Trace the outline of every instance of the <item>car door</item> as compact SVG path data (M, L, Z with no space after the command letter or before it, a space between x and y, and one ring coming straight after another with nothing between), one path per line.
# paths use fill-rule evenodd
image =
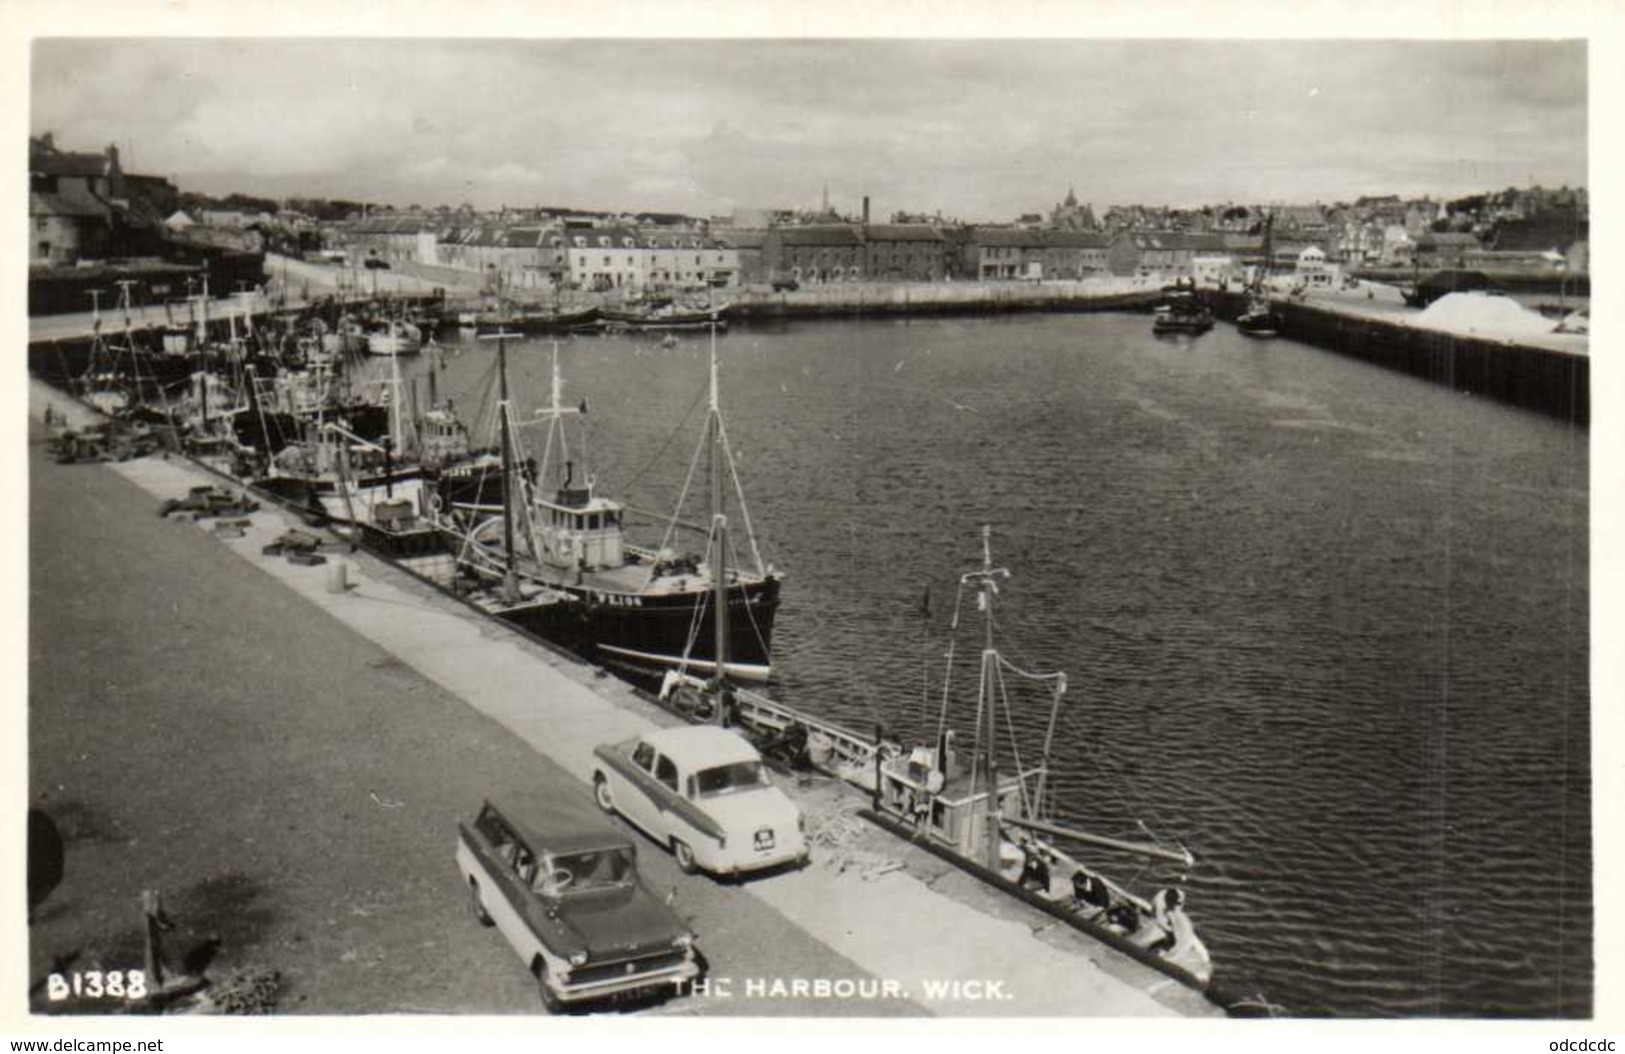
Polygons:
M487 902L487 910L499 931L522 958L528 957L528 950L536 943L526 916L526 902L532 895L531 886L540 858L533 848L521 840L516 840L508 850L497 877L501 886L500 893Z
M658 838L662 836L658 828L659 810L651 797L655 792L652 786L656 754L655 748L650 743L639 741L630 755L632 774L628 776L611 769L608 777L619 784L615 788L615 802L618 809L631 821Z
M667 755L660 753L656 758L652 774L654 786L651 790L651 802L656 811L655 821L657 837L664 843L675 833L686 841L691 841L691 837L677 815L671 810L680 797L681 775L677 764Z

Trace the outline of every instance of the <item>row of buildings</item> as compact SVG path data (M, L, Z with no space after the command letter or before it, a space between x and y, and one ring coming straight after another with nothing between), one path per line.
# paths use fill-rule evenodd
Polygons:
M423 216L387 216L332 228L329 238L355 257L398 265L413 263L482 275L491 291L561 288L635 291L782 282L805 284L864 281L1059 280L1156 274L1234 281L1262 262L1266 239L1259 234L1124 229L1115 233L1051 228L847 222L750 228L644 227L579 219L439 228ZM1414 240L1398 224L1386 232L1376 252L1347 253L1336 236L1275 235L1271 240L1271 271L1297 271L1305 260L1346 271L1380 267L1410 270L1462 267L1491 271L1583 273L1588 267L1587 241L1558 225L1531 220L1503 224L1489 241L1469 233L1423 233Z

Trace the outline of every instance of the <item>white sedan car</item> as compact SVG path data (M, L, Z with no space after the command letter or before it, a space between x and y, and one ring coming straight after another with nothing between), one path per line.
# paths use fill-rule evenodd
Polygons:
M714 726L688 726L661 730L618 744L595 747L597 765L593 781L596 800L605 811L618 812L674 853L679 867L686 872L702 869L723 876L805 860L809 853L801 810L771 780L756 749L738 733Z

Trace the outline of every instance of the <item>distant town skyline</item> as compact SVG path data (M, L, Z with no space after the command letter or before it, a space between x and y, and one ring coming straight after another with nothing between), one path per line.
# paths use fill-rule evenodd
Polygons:
M52 132L63 149L96 150L117 143L125 170L168 177L199 193L342 198L395 205L562 206L723 216L738 210L815 207L827 184L832 207L855 214L866 194L878 219L902 209L993 222L1052 207L1070 188L1094 207L1353 200L1361 195L1458 196L1510 186L1587 184L1587 47L1583 41L619 40L39 39L33 46L31 133Z

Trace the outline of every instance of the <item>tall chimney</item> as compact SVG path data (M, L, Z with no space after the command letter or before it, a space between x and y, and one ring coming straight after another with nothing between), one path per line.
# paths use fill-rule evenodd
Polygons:
M866 228L870 222L870 199L866 194L862 200L862 223Z

